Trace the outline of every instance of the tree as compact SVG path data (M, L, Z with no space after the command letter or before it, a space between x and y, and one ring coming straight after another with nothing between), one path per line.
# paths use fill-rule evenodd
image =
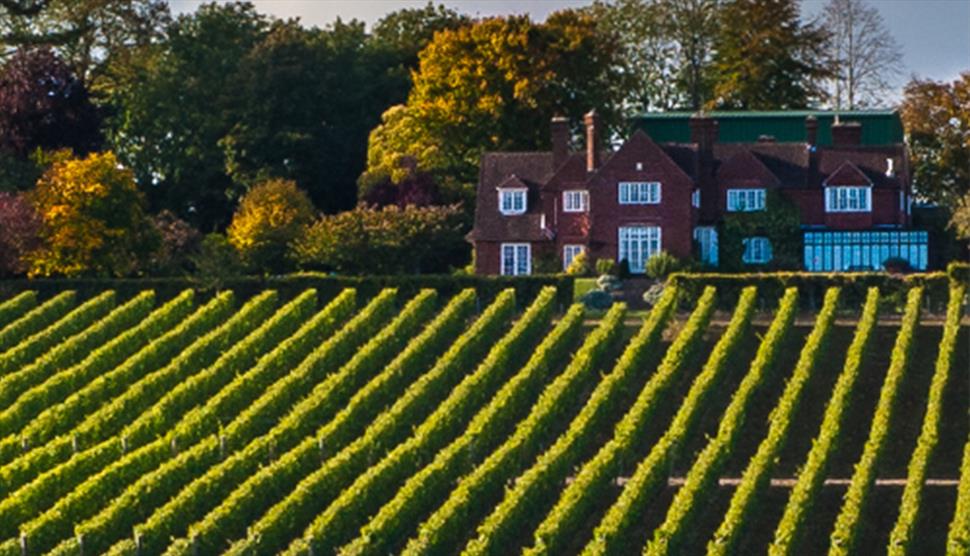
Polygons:
M101 142L99 127L100 121L97 110L90 100L84 85L71 69L48 48L21 49L0 67L0 150L24 159L36 149L51 150L68 147L81 155L98 148Z
M441 4L435 5L430 1L422 8L405 8L389 13L383 17L373 26L369 41L377 48L385 52L391 58L389 62L390 71L399 72L410 87L409 73L418 66L419 54L433 38L435 33L444 30L453 30L471 23L470 19ZM403 96L395 102L404 101Z
M252 268L277 273L286 270L286 254L289 245L303 234L306 227L313 222L315 215L314 207L305 193L298 188L294 182L276 179L259 184L246 193L241 200L227 231L229 243L238 250L244 262Z
M108 100L112 110L107 122L107 135L110 143L124 163L134 171L138 184L147 193L154 210L168 209L203 230L220 229L228 223L234 201L244 192L226 174L223 150L218 143L238 121L233 110L237 104L237 73L240 62L268 32L269 22L249 4L205 4L193 13L180 16L168 27L162 42L141 47L136 56L119 60L109 69L114 81Z
M730 270L741 270L745 268L742 258L744 251L744 239L755 236L765 237L770 241L772 258L767 267L774 269L796 269L801 267L801 224L798 208L778 191L768 190L766 198L766 205L764 211L731 213L724 220L719 235L720 262L723 267Z
M457 207L398 207L393 205L379 209L363 206L335 215L322 217L293 243L293 256L303 268L321 269L349 274L391 274L425 272L445 272L451 267L460 267L467 263L469 250L462 231L463 212Z
M40 219L41 247L28 256L30 276L65 275L126 276L136 271L157 247L158 237L144 210L144 199L135 184L132 172L122 166L112 152L90 154L84 158L60 157L39 180L36 189L28 195Z
M959 238L965 240L970 240L970 192L968 192L958 201L951 220L951 226L954 230Z
M27 268L26 259L28 254L39 246L39 218L30 203L25 199L23 194L0 193L0 276L20 275L26 272Z
M963 73L951 83L914 79L906 85L901 110L901 116L908 140L914 188L917 195L925 200L942 205L952 210L957 206L958 200L970 192L970 71Z
M232 108L236 123L221 140L228 174L241 190L269 176L295 180L324 212L331 213L352 208L356 203L356 181L365 165L367 133L378 124L381 112L390 104L394 83L388 75L383 55L368 43L363 23L357 22L345 23L339 20L323 30L302 28L294 22L276 22L269 33L242 60L234 80L237 101Z
M814 24L804 24L800 21L798 5L794 0L730 0L721 8L713 66L713 96L707 106L730 109L761 110L805 108L822 95L821 81L829 72L823 62L822 50L827 34Z
M833 73L827 93L831 105L837 110L845 109L850 110L866 106L884 104L890 91L891 80L901 73L902 54L898 43L885 27L879 11L862 0L830 0L824 10L823 26L829 34L825 55Z
M490 18L453 30L440 31L420 55L420 66L414 75L414 85L404 109L395 107L385 113L383 127L372 133L368 151L368 172L381 170L370 162L376 162L390 168L407 155L417 160L419 169L441 175L452 175L465 184L474 181L480 154L486 150L524 150L548 147L548 120L555 114L567 115L577 121L591 108L598 108L608 126L619 129L622 121L614 82L617 78L614 60L617 52L616 42L598 29L595 19L588 14L570 10L553 13L544 24L534 24L526 17Z
M718 0L620 0L613 2L597 1L588 10L604 29L615 34L620 46L618 65L624 80L616 82L625 98L625 107L629 112L656 109L668 110L686 107L697 110L709 96L708 85L713 42L717 29Z

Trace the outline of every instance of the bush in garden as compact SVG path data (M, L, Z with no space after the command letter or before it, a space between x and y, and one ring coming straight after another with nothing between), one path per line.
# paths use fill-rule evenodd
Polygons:
M313 222L315 210L309 198L293 181L274 179L256 185L243 196L227 230L228 242L238 250L244 263L254 269L277 273L286 270L287 262L286 255L288 246L304 233L305 229Z
M245 269L237 251L222 234L212 233L205 236L199 244L198 254L190 257L197 276L220 282L232 277L242 275Z
M597 260L595 266L597 274L602 275L616 275L617 271L617 266L615 262L611 259L602 258Z
M0 276L18 275L27 272L25 258L26 254L40 246L38 237L40 221L35 211L22 195L0 192Z
M650 257L649 257L645 265L645 272L650 278L657 279L664 279L672 273L681 269L682 263L677 257L665 251L661 251Z
M28 196L40 219L41 247L28 255L29 276L80 275L117 276L129 275L142 266L158 245L158 236L145 211L145 200L135 184L133 173L120 165L115 155L110 152L93 153L84 158L74 158L66 155L55 156L50 167L38 181L37 186Z
M587 308L595 310L607 310L613 303L613 297L607 292L600 290L591 290L582 297L582 302Z
M465 227L465 216L458 206L398 207L393 205L380 208L360 206L350 211L320 218L292 246L292 257L303 268L333 271L349 274L389 274L423 272L446 272L450 268L466 264L469 250L463 234Z
M663 282L657 282L659 283L652 284L644 293L642 297L645 303L652 307L661 299L665 288Z
M616 291L621 288L621 280L615 276L607 274L603 274L597 279L596 284L600 291L609 292Z

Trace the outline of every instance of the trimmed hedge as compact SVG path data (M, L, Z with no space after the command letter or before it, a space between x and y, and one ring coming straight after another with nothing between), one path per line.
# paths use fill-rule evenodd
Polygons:
M968 440L964 447L956 505L953 519L950 523L947 540L947 548L948 554L965 554L970 553L970 440Z
M233 278L220 282L189 278L77 279L20 279L0 281L0 299L28 290L36 290L42 299L69 289L75 290L83 297L95 295L107 289L114 289L123 297L148 289L156 290L160 299L169 299L185 289L196 289L200 297L213 292L228 289L233 290L240 299L246 299L267 289L279 290L282 299L289 299L310 288L317 290L322 299L330 299L349 287L355 289L362 299L368 299L389 288L397 289L402 299L408 299L416 295L423 289L435 289L443 299L447 299L469 288L475 289L480 303L489 303L504 289L513 289L522 307L537 296L544 287L553 286L557 291L557 305L562 311L572 303L574 277L565 275L502 276L416 275L366 276L342 276L316 272L305 272L287 275L262 277L250 276Z
M776 529L773 542L769 547L769 555L780 556L798 554L798 537L801 527L810 514L815 498L822 487L826 476L828 461L835 451L842 431L844 414L849 404L863 361L867 354L871 344L872 333L877 323L879 304L879 290L871 287L851 344L847 350L845 363L827 405L819 432L806 459L806 463L799 473L795 485L790 494L782 517ZM713 542L720 542L717 536Z
M583 550L583 555L605 555L638 549L630 544L633 531L646 510L649 502L666 478L665 473L676 450L693 429L696 421L705 406L705 401L716 388L733 356L747 335L757 296L756 287L748 287L743 290L736 309L725 331L714 347L702 371L695 379L666 432L639 464L618 498L594 531L593 538Z
M943 395L949 378L953 354L955 350L960 327L963 299L966 289L961 285L956 285L951 289L949 306L942 339L939 345L939 352L929 392L926 411L920 435L908 466L907 482L903 494L898 518L890 536L888 551L889 556L903 556L908 553L920 508L921 497L928 466L938 440L938 432L943 409Z
M847 555L851 553L860 527L860 519L868 493L875 479L876 466L884 448L899 390L910 361L910 355L916 328L919 323L922 288L914 288L909 292L905 314L892 353L889 369L886 376L872 421L869 435L860 459L856 464L854 473L832 533L829 556Z
M37 292L33 290L27 290L16 294L0 303L0 329L2 329L17 319L36 306L37 300Z

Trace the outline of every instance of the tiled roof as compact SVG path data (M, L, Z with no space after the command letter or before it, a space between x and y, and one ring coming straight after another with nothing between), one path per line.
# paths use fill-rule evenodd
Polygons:
M515 241L541 241L550 238L550 231L542 229L539 202L538 185L546 182L552 176L552 152L501 152L499 153L485 153L482 158L476 204L474 229L467 237L472 240ZM510 216L501 215L498 209L498 186L508 182L513 177L517 184L529 186L526 214Z

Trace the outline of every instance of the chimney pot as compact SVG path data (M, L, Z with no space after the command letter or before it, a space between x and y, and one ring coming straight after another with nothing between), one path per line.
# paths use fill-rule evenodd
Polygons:
M862 125L858 122L851 121L845 122L833 123L831 128L833 144L837 146L848 146L861 145L862 133Z
M600 118L594 109L587 113L584 118L586 129L587 165L587 172L594 172L600 165L599 131L600 123Z
M550 126L550 134L554 168L557 168L563 164L567 158L569 153L569 143L570 135L568 119L562 116L556 116L551 119Z

